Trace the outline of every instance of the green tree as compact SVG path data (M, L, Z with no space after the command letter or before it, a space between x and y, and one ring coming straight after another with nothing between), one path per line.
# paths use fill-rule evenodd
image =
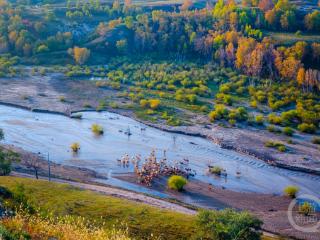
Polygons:
M12 162L16 162L20 160L20 156L18 154L11 151L6 150L2 148L0 150L0 176L8 175L11 171L11 168Z
M259 240L261 235L260 231L261 229L262 222L258 219L247 212L238 212L234 210L230 209L226 209L221 211L213 211L203 210L199 212L197 221L200 229L200 238L203 239L226 240L232 240L236 239L243 240Z

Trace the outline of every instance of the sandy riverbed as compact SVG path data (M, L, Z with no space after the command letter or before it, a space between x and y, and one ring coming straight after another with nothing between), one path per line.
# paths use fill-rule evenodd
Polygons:
M312 136L307 134L296 134L293 138L294 145L286 143L287 137L271 133L265 130L250 128L225 128L215 125L209 124L206 118L194 115L191 118L195 125L191 126L170 127L162 124L145 123L164 130L205 137L219 144L224 148L230 149L254 156L267 162L278 166L296 170L314 172L320 175L320 151L318 146L310 142ZM82 110L84 104L88 104L95 108L100 100L107 97L109 99L121 103L126 103L129 101L117 96L117 91L106 89L97 88L93 82L82 80L75 80L65 79L62 74L48 74L48 76L29 76L18 78L0 79L0 83L2 87L0 91L0 102L14 104L32 109L41 109L59 112L68 114L72 111ZM289 146L290 151L286 153L281 153L274 149L264 147L264 145L267 140L281 141ZM107 109L112 111L132 118L136 118L134 114L130 110L114 109ZM62 103L59 99L62 95L67 100Z

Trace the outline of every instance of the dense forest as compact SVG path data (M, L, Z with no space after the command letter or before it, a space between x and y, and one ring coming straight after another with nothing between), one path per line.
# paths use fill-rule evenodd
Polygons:
M266 120L272 124L295 128L305 132L314 133L319 126L320 112L319 96L320 84L320 41L296 41L292 44L281 44L271 36L273 31L287 32L296 37L315 36L320 33L320 11L316 8L310 12L303 11L289 0L245 0L238 4L232 0L213 3L207 2L206 6L200 8L190 0L185 0L181 6L171 6L155 7L135 5L129 0L123 3L117 0L110 5L99 1L69 1L54 7L41 1L25 4L1 0L0 33L1 71L2 76L18 74L19 69L11 67L17 63L53 65L70 64L65 71L67 76L72 77L95 76L104 77L108 80L96 83L99 88L108 86L121 91L121 84L128 83L132 92L127 95L143 109L148 109L141 114L161 116L170 124L178 125L182 124L164 104L169 99L186 104L183 108L208 114L211 121L226 120L232 125L245 121L255 124L261 124ZM130 64L120 64L124 56L131 59L135 56L149 56L153 59L162 58L165 62L144 60ZM232 108L236 98L247 99L248 103ZM263 113L252 115L248 114L248 108L258 109ZM213 107L207 99L213 97L218 104ZM41 11L34 8L28 10L28 4L35 4ZM108 69L103 69L103 62L110 62ZM158 115L155 111L159 105L164 105ZM157 102L150 110L149 101ZM261 110L265 107L269 108L267 112ZM172 60L177 63L171 65Z

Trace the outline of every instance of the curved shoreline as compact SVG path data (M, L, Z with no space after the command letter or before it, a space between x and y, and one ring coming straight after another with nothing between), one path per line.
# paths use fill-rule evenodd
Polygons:
M18 104L0 101L0 105L2 105L40 113L44 113L61 115L70 118L72 114L76 113L85 112L108 112L118 114L122 116L130 118L134 120L147 126L167 132L203 138L213 142L213 143L219 145L223 149L231 150L236 152L242 154L253 157L266 163L271 166L289 170L292 171L305 173L320 176L320 170L311 169L307 168L280 163L274 158L265 156L265 155L258 152L249 151L246 149L240 148L233 145L224 143L218 138L205 134L198 132L192 132L185 129L173 129L174 127L164 125L156 124L146 121L139 119L130 112L126 112L125 110L105 109L98 111L94 109L83 109L72 111L70 113L58 111L54 111L47 109L34 108Z

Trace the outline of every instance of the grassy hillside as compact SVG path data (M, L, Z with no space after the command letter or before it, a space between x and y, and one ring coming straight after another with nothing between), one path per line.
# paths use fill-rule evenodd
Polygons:
M194 217L172 212L165 211L134 202L114 197L105 196L97 193L82 190L63 184L50 183L45 181L38 181L30 179L26 179L11 177L0 177L0 186L4 186L13 192L17 191L18 184L23 184L25 189L25 194L29 202L32 206L39 207L44 211L50 212L60 216L69 215L86 217L90 221L95 220L98 224L103 222L107 223L107 227L120 227L122 223L128 226L130 235L141 238L145 238L149 236L153 233L157 237L166 234L166 239L187 239L194 231Z
M197 231L196 216L185 215L174 212L160 210L146 205L114 197L107 196L94 192L78 189L66 184L59 184L40 180L28 179L13 177L0 177L0 186L4 187L17 195L24 195L31 206L36 209L40 208L39 215L34 215L29 217L18 215L14 218L9 220L3 224L7 229L19 229L20 233L22 228L27 229L32 236L40 236L41 231L51 231L53 235L60 232L68 237L60 239L69 239L70 230L76 236L108 236L108 238L93 238L97 239L127 239L127 230L131 238L140 239L177 239L189 239ZM60 217L58 222L52 222L52 217L47 217L44 221L39 218L40 215L52 216ZM80 216L84 219L71 220L67 216ZM92 229L89 231L87 226L83 221L88 221ZM0 224L0 234L6 231ZM262 240L270 240L275 239L268 237L262 237ZM91 239L89 238L80 238L83 239Z

